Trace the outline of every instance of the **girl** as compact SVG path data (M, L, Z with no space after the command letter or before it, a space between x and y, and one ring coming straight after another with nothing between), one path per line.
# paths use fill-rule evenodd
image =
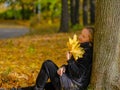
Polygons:
M67 90L86 90L88 85L89 85L91 73L92 61L92 55L93 47L92 49L93 33L93 28L91 27L85 27L81 32L79 36L80 45L85 51L83 58L78 58L76 61L74 58L71 54L72 53L67 53L66 58L67 56L67 65L64 65L59 68L50 60L46 60L42 65L41 69L36 80L36 82L35 86L22 88L18 88L17 90L49 90L62 90L60 89ZM51 82L49 83L47 83L48 78L49 79L49 77ZM14 90L13 88L12 90Z

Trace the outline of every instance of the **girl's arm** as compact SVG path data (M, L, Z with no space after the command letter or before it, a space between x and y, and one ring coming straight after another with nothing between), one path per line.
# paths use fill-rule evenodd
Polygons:
M75 59L74 60L73 56L67 61L68 63L67 67L68 73L71 77L74 77L79 78L87 69L86 65L88 64L89 60L90 58L91 60L90 56L92 55L90 49L91 48L85 48L85 52L83 56L83 58L79 58L76 62Z

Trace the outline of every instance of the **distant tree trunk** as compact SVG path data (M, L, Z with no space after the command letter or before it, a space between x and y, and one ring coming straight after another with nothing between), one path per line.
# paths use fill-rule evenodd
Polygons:
M68 0L62 0L62 6L61 19L60 27L59 32L67 32L69 28L69 19L68 6Z
M90 0L90 24L94 24L95 22L95 0Z
M79 24L79 0L70 0L70 10L71 22L72 26L77 25L75 24Z
M86 25L88 24L88 3L87 5L88 0L83 0L83 24Z
M22 10L21 11L23 21L25 18L25 8L23 3L21 3Z
M40 14L41 11L40 10L41 7L40 2L37 7L38 7L38 9L37 13Z
M14 2L11 6L13 11L13 18L11 18L15 20L16 18L16 10Z
M94 54L92 76L91 84L93 88L92 90L120 90L120 0L97 0L96 4L96 12L95 27L96 29L94 35Z
M75 21L76 23L74 24L79 24L79 10L80 0L76 0L75 13Z
M70 0L70 15L71 19L70 17L71 21L72 26L75 25L75 1L77 0Z

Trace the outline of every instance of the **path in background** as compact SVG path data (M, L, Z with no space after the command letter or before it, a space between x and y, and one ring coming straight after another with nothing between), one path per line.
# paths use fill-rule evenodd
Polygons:
M10 27L8 26L3 26L5 27L1 26L0 27L0 39L9 38L18 37L26 34L29 33L29 29L25 27L15 26Z

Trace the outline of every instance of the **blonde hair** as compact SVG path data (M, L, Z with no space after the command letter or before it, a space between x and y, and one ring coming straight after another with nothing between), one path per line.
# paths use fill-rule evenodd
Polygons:
M86 29L90 32L89 39L90 37L90 42L93 42L94 32L94 27L88 26L83 28Z

